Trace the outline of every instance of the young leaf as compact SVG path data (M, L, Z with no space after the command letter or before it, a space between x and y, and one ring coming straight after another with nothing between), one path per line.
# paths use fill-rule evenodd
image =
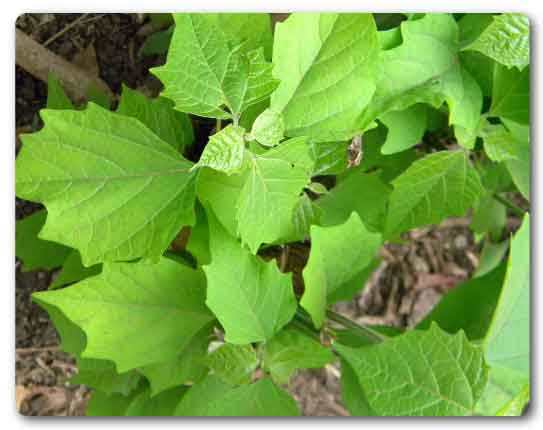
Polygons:
M476 40L465 48L478 51L509 68L515 67L522 71L530 62L529 22L528 17L522 14L514 13L505 13L503 14L494 16L494 21L489 25L485 29Z
M430 327L432 322L437 323L441 328L449 333L454 334L460 330L464 331L469 340L478 340L484 338L490 324L500 293L505 273L505 266L503 264L486 275L468 281L456 287L444 296L434 309L417 325L417 329L426 329Z
M413 163L406 171L393 181L394 189L391 193L386 223L386 231L389 235L402 232L418 226L437 223L449 216L463 216L469 208L476 205L483 190L480 181L479 175L472 165L464 151L441 151L427 156Z
M212 321L213 317L204 305L205 281L202 273L166 258L160 258L157 264L143 263L105 263L101 275L84 280L68 288L32 294L36 303L57 307L66 317L85 331L87 343L80 357L102 359L114 361L119 372L155 362L165 361L175 357L178 353L203 326Z
M358 168L351 173L327 194L315 201L315 203L321 210L320 225L327 226L337 225L345 222L350 216L352 211L355 211L368 229L372 231L383 231L383 221L386 211L386 205L388 197L390 193L390 187L381 180L377 174L373 174L364 173L362 169Z
M178 404L187 390L187 387L181 387L183 386L173 388L167 391L162 392L156 396L152 397L149 388L137 394L131 401L126 409L125 414L127 416L172 416Z
M234 388L223 382L215 376L208 376L204 381L193 386L185 395L175 410L175 415L180 416L295 416L299 415L298 407L293 399L281 389L277 387L268 379L262 379L255 383Z
M462 332L452 336L439 329L437 325L432 325L428 331L412 331L388 340L381 344L356 349L337 344L335 348L341 356L353 369L372 409L380 416L443 416L474 415L475 406L485 387L487 380L487 371L482 352L479 348L469 343Z
M311 226L311 237L312 243L310 256L307 264L303 271L305 290L300 302L301 306L309 313L316 327L321 327L324 321L327 302L327 296L331 295L335 290L354 277L371 262L382 242L381 235L368 232L357 214L353 213L346 222L338 226L328 227Z
M152 69L153 73L159 77L165 86L164 96L173 100L178 110L206 117L239 119L240 115L248 106L266 98L278 85L271 75L271 64L265 61L262 49L246 52L240 40L235 40L220 26L218 17L208 14L174 14L175 26L166 64L160 67Z
M74 250L68 254L68 255L62 266L62 270L51 284L50 283L49 289L55 289L81 280L99 274L103 267L99 264L88 267L83 266L79 252Z
M66 111L42 110L41 115L46 125L38 132L22 137L24 145L17 159L16 180L16 192L19 197L45 203L49 216L39 237L56 241L78 249L85 267L104 261L134 259L140 257L157 257L163 253L183 225L194 224L195 175L188 172L191 164L168 144L160 139L138 120L113 113L90 103L85 111Z
M174 358L164 362L155 363L144 366L138 369L149 381L151 392L151 396L155 396L161 392L180 385L198 382L206 376L208 370L204 362L206 356L210 338L211 326L206 326L192 338L189 344Z
M246 180L238 200L237 221L237 230L244 244L248 245L251 252L255 254L262 243L272 243L286 234L290 229L293 211L303 189L310 181L310 169L306 162L309 158L308 147L305 140L296 139L288 141L268 151L260 156L253 156L248 159L250 165ZM300 159L299 149L305 155L305 159ZM295 151L288 151L291 147Z
M153 99L149 99L143 94L124 85L123 84L122 94L117 113L138 119L142 123L146 126L164 141L168 143L178 150L181 150L192 143L194 138L192 126L191 122L187 115L178 111L174 110L174 104L171 100L161 97Z
M320 368L333 361L334 356L330 349L323 346L317 341L297 330L290 328L286 328L276 335L263 346L263 367L277 384L286 384L294 372L299 369Z
M255 352L253 348L250 344L246 345L235 345L226 343L211 353L206 360L207 364L219 378L228 384L233 385L249 384L252 378L252 374L258 365L258 360Z
M507 272L501 294L489 329L484 341L485 358L489 365L502 367L516 371L528 380L530 376L530 230L530 216L525 214L521 227L513 237L511 244L511 251L508 263Z
M127 395L137 387L140 381L141 376L133 370L128 371L120 374L116 371L114 363L108 360L86 359L77 359L78 373L70 379L70 384L84 384L102 392L107 394L118 393Z
M289 322L295 313L296 303L289 276L279 272L275 262L266 263L258 257L251 255L234 237L230 236L220 224L211 210L207 210L210 234L211 263L203 267L208 283L206 303L221 323L225 330L225 341L235 344L245 344L267 340Z
M515 69L508 69L504 66L496 65L494 71L492 99L489 115L494 116L498 116L522 124L528 124L530 117L529 107L530 93L530 68L528 67L521 72Z
M262 145L269 147L277 146L284 136L285 128L282 115L277 113L270 109L266 109L256 118L252 126L251 135Z
M229 175L240 172L242 168L245 148L245 143L244 136L246 131L242 128L234 125L230 125L217 133L211 136L197 164L194 165L193 168L206 166L218 171L223 172Z
M39 238L38 235L46 221L47 215L47 210L41 210L16 222L15 255L23 261L22 270L27 271L34 270L39 268L46 269L52 269L63 265L71 251L71 249L60 244Z
M390 154L403 151L412 147L419 143L423 136L427 125L427 109L425 105L417 104L401 111L392 111L387 113L379 118L382 123L388 128L388 132L386 140L381 149L382 154Z
M287 136L309 136L311 141L320 142L349 139L358 131L359 127L357 119L362 111L368 104L375 90L375 64L378 58L379 44L375 23L371 14L366 14L294 13L284 23L278 23L275 28L273 59L275 76L281 81L271 98L271 109L283 115Z

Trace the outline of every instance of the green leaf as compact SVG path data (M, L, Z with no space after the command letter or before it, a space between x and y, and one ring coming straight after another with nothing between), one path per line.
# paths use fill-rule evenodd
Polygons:
M485 190L485 193L481 199L478 207L473 210L471 223L470 226L475 233L489 233L490 237L496 240L500 240L506 224L507 216L505 206L494 198L492 194Z
M84 330L87 340L86 346L81 354L81 358L94 358L114 361L119 372L155 362L165 361L176 356L179 352L202 327L214 318L204 305L205 283L202 272L194 270L166 258L160 258L156 264L144 263L106 263L100 275L86 279L68 288L32 294L37 303L56 307L64 313L66 317Z
M47 99L46 108L49 109L75 109L75 108L72 102L65 92L59 80L53 73L49 73L47 83Z
M151 397L151 393L148 389L140 393L133 398L127 408L125 414L127 416L172 416L178 404L187 390L187 387L176 387L162 392L156 396Z
M263 48L246 51L248 45L242 46L244 42L230 32L231 28L223 27L219 17L212 14L184 14L174 14L176 24L165 66L151 69L153 73L159 77L165 86L164 96L174 101L176 109L201 116L220 118L234 118L238 120L240 115L247 107L264 99L276 88L277 82L271 77L271 64L265 61Z
M220 225L212 211L207 210L210 234L211 263L203 267L208 283L206 303L221 323L225 330L225 341L235 344L246 344L265 340L270 338L291 320L295 312L296 302L289 276L279 272L275 262L266 263L258 257L252 255Z
M494 21L489 25L485 29L476 40L465 48L481 52L496 61L510 68L515 67L522 71L530 62L530 43L529 38L530 34L528 17L522 14L514 13L505 13L493 17Z
M263 346L263 367L277 384L287 384L290 378L296 370L300 369L319 368L323 367L334 360L334 356L330 349L323 346L317 341L295 329L290 328L286 328L276 335Z
M143 43L141 50L141 54L146 55L157 55L166 54L169 48L174 29L175 27L171 26L165 30L154 33L147 37Z
M266 109L256 118L252 126L251 135L262 145L269 147L277 146L284 136L285 128L282 115L277 113L270 109Z
M517 372L528 380L530 376L530 218L527 213L520 228L513 237L506 275L501 294L489 329L484 341L485 357L490 366L498 366L513 370Z
M521 416L523 413L526 406L530 400L530 385L526 384L522 389L516 396L497 412L496 416Z
M301 306L309 313L316 327L321 327L324 322L328 296L345 283L349 281L370 263L383 242L380 234L370 233L364 226L357 214L353 213L346 222L337 226L327 227L311 226L311 252L308 262L303 271L305 290L300 302Z
M528 382L523 378L519 378L518 374L507 369L498 367L491 367L488 376L489 379L486 387L476 406L476 412L481 415L492 416L498 415L499 411L507 409L508 404L514 404L515 399L521 392Z
M462 332L453 336L444 332L435 324L427 331L411 331L377 345L355 349L338 344L334 346L341 356L353 369L372 409L380 416L443 416L474 415L475 406L485 387L487 380L487 371L482 352L479 348L469 343Z
M315 203L321 210L320 224L323 226L331 226L343 223L350 217L352 211L355 211L368 229L372 231L382 231L383 227L383 221L386 211L387 200L390 193L390 187L381 180L378 174L372 173L365 173L362 169L357 168L338 184L327 194L315 201Z
M341 362L341 375L340 379L341 391L341 397L343 402L352 416L374 416L376 415L369 405L368 401L360 384L357 375L347 361L342 359Z
M495 61L476 51L463 51L459 53L460 62L463 68L468 71L477 83L482 91L483 96L487 97L491 97L492 93L494 71ZM470 16L471 14L465 15Z
M159 138L168 143L177 150L181 150L186 146L191 144L194 138L191 121L187 115L178 111L174 110L174 104L171 100L161 97L153 99L149 99L143 94L124 85L123 84L122 94L117 113L137 119L155 133Z
M79 250L84 265L89 266L102 261L129 260L141 257L156 257L162 254L182 227L194 223L195 175L188 172L191 164L137 120L113 113L90 103L85 111L66 111L42 110L41 115L46 125L38 132L22 137L24 145L17 158L16 179L16 192L19 197L45 203L49 216L39 237L63 243Z
M229 175L240 172L242 168L245 148L245 143L244 136L246 131L242 128L234 125L230 125L210 137L198 162L193 168L206 166L218 171L223 172Z
M477 39L481 34L493 21L493 15L489 13L467 13L458 21L459 33L459 45L463 48L469 45Z
M515 69L508 69L504 66L496 65L494 71L492 99L489 115L494 116L498 116L522 124L528 124L530 119L530 68L528 67L521 72Z
M310 183L310 173L306 161L309 157L308 147L304 139L292 139L268 151L260 156L253 156L249 158L249 169L246 180L239 197L237 215L237 231L243 243L248 245L251 252L255 254L262 243L272 243L286 234L291 228L293 212L303 188ZM305 152L305 159L293 159L299 157L298 148ZM288 150L294 148L294 153Z
M191 253L196 260L198 265L201 266L210 263L211 259L209 248L209 229L207 219L204 208L199 204L196 205L196 216L197 220L195 225L191 229L190 235L186 246L186 250Z
M321 213L320 208L304 193L299 199L297 204L294 209L292 221L292 232L283 236L282 241L285 242L291 242L301 240L305 240L309 235L311 225L315 224L319 224Z
M202 380L206 375L208 370L205 364L205 359L210 339L211 330L211 326L209 325L201 329L190 341L174 358L164 362L159 362L146 365L138 369L149 381L152 397L168 389L184 384L188 385Z
M221 346L210 354L206 360L207 364L219 378L228 384L233 385L250 384L253 373L258 365L258 360L255 351L251 345L237 345L226 343Z
M482 192L482 188L478 173L472 166L467 155L464 151L443 151L434 153L414 162L407 170L393 181L394 189L390 196L389 207L386 222L386 230L389 235L406 231L414 227L430 224L435 224L450 216L463 216L470 207L476 206Z
M499 162L513 159L517 159L518 144L514 138L503 125L499 124L494 125L490 124L486 124L482 131L482 135L484 144L484 148L487 155L492 161Z
M84 384L107 394L116 393L127 395L137 387L140 380L140 375L133 370L128 371L120 374L116 371L114 363L106 360L86 359L77 359L78 372L74 377L70 379L70 384Z
M108 394L100 391L94 391L91 396L90 400L87 405L86 412L86 416L124 416L128 407L133 400L137 393L127 396L117 393Z
M531 151L529 137L529 126L524 126L504 119L502 120L513 137L516 141L516 150L517 160L507 160L505 164L511 176L514 183L518 189L527 200L530 200L531 165Z
M348 164L348 147L351 142L310 142L310 150L312 157L315 161L315 165L313 173L314 176L321 175L336 175L346 171Z
M388 132L386 140L381 149L382 154L391 154L411 148L420 142L424 134L427 123L427 109L425 105L417 104L401 111L392 111L387 113L379 118L382 123L388 128Z
M378 58L379 44L375 23L371 14L294 13L284 22L276 24L275 31L273 58L274 74L281 82L271 98L271 109L283 115L287 136L309 136L311 141L320 142L349 139L359 131L358 118L363 109L368 105L375 89L375 64Z
M327 190L326 186L321 183L317 182L312 182L305 188L315 194L320 195L327 194L328 192L328 188Z
M50 283L49 289L53 289L73 283L89 277L94 276L100 273L103 267L99 264L88 267L83 266L79 252L73 250L67 257L62 266L62 270L51 284Z
M358 272L358 273L345 283L340 286L327 297L329 303L335 303L339 301L351 301L364 287L369 278L378 267L380 262L378 258L374 258L367 266Z
M509 239L498 243L494 243L487 239L484 242L483 248L480 255L478 267L473 275L474 278L482 277L493 270L501 263L509 248Z
M177 407L175 415L182 416L299 416L298 408L294 400L285 392L276 386L268 379L262 379L255 383L234 388L223 382L215 376L209 376L202 382L193 386L186 394Z
M464 331L469 340L478 340L484 338L490 324L501 290L501 286L505 273L505 266L503 264L484 276L472 279L460 285L449 291L424 319L417 325L417 329L426 329L430 327L432 322L437 323L441 328L449 333L454 334L460 330Z
M57 243L39 238L38 235L46 221L47 215L47 210L41 210L16 222L15 255L23 261L22 270L26 271L34 270L39 268L46 269L51 269L62 266L71 251L69 248Z

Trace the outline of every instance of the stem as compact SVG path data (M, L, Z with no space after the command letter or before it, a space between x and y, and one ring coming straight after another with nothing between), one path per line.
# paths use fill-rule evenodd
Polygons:
M361 325L355 322L332 310L328 309L326 312L328 318L333 321L344 326L345 327L354 330L358 334L374 343L379 343L385 340L386 337L366 326Z
M526 211L525 211L521 208L512 202L503 197L496 193L493 193L493 198L508 208L516 215L517 215L521 217L525 214Z
M216 128L215 133L219 133L217 132L221 131L222 127L222 120L219 118L217 118L216 121Z

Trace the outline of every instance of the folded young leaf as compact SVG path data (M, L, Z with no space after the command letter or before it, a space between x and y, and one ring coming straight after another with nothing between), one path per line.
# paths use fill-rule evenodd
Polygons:
M47 210L41 210L16 222L15 255L22 260L22 271L28 271L38 269L51 269L59 267L63 265L71 252L70 248L64 246L58 243L42 239L37 236L46 222L47 214Z
M194 136L191 122L187 115L174 109L174 102L163 97L152 99L147 98L144 94L123 85L122 94L120 102L116 112L120 114L135 118L139 120L164 141L168 143L178 150L182 150L193 142Z
M301 306L309 313L316 327L321 327L324 321L327 302L327 297L337 289L355 276L371 262L382 243L381 234L370 233L365 227L356 213L352 213L348 220L341 225L330 227L311 226L311 253L307 264L303 271L305 290L300 302Z
M245 385L235 388L223 382L215 376L208 376L205 380L189 389L175 410L175 415L180 416L295 416L300 415L295 400L281 389L277 387L268 379L262 379L250 385Z
M221 226L211 209L206 208L210 231L211 263L203 267L208 283L206 303L216 316L225 330L225 341L242 345L269 339L292 319L296 308L296 302L289 275L280 273L274 261L265 262L242 247L240 243Z
M285 22L277 24L275 29L273 59L274 67L274 76L280 80L279 88L271 96L271 109L283 115L287 136L308 136L312 141L321 142L350 139L358 130L358 118L363 109L367 106L375 90L375 66L379 52L379 43L374 19L371 14L294 13Z
M113 113L90 103L84 111L41 110L41 115L46 125L39 132L22 136L24 145L17 159L16 180L16 192L19 197L44 203L49 215L39 237L63 243L79 250L84 265L89 266L102 261L129 260L141 257L159 257L184 225L194 224L195 174L189 172L191 165L171 146L160 139L138 120Z
M251 383L252 375L258 364L256 352L250 344L246 345L237 345L226 343L211 353L205 360L210 369L212 369L214 374L226 383L232 385L239 385Z
M354 371L372 410L382 416L456 416L475 415L475 406L487 383L487 370L481 349L469 343L462 332L453 336L442 331L435 323L428 331L412 331L388 340L381 344L359 348L351 348L336 343L335 348L342 358L347 361Z
M263 368L270 373L272 379L278 384L287 384L290 378L295 371L299 369L321 368L334 360L334 356L330 349L323 346L319 342L297 330L292 328L286 328L276 335L262 347L263 351L262 357L263 361Z
M450 216L463 216L469 208L476 206L483 190L478 173L473 167L465 151L442 151L434 153L414 162L407 170L393 181L394 190L391 192L386 223L387 236L403 232L415 227L430 224L435 224Z
M201 328L213 320L213 316L205 306L205 281L203 273L166 258L160 258L156 264L144 263L105 263L101 274L64 289L35 293L32 298L38 303L56 307L70 320L81 327L86 335L86 346L81 354L81 358L94 358L114 361L119 373L148 364L173 359Z
M469 44L465 49L478 51L484 54L509 68L515 67L522 71L530 62L530 40L529 20L526 15L515 13L505 13L493 17L494 21L489 25L485 29L473 43Z
M245 43L229 31L233 28L223 28L220 24L221 18L213 14L174 14L175 26L166 65L152 69L153 73L160 78L166 88L162 95L174 101L177 110L205 117L220 118L234 118L236 122L247 107L264 99L277 87L277 81L271 77L271 64L265 61L263 48L247 51Z
M234 125L230 125L210 137L198 162L193 168L206 166L218 171L223 172L228 175L241 172L243 163L245 150L245 143L244 136L246 131L242 128Z
M530 218L527 213L520 228L513 237L511 244L511 251L508 263L507 272L498 304L494 313L492 321L484 341L485 358L489 365L503 367L517 372L528 381L530 377Z

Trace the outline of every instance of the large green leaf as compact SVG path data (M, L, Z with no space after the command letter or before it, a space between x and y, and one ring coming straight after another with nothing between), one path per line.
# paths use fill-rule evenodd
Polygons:
M423 136L427 125L427 110L425 106L421 104L416 104L402 111L391 111L380 117L380 121L388 127L388 132L386 140L381 149L382 154L390 154L403 151L412 147L419 143Z
M305 290L300 302L301 306L309 313L316 327L321 327L324 322L328 296L355 276L371 262L382 243L381 234L371 233L365 228L357 213L352 213L348 220L337 226L327 227L311 226L311 253L307 264L303 271Z
M285 22L276 24L273 54L274 74L280 81L278 88L272 95L271 108L276 112L283 114L287 136L309 136L312 141L322 142L348 139L358 132L358 118L363 109L367 106L375 90L375 64L378 58L379 44L375 23L371 14L294 13Z
M290 328L286 328L276 335L263 346L264 351L262 355L263 364L263 368L270 373L273 380L279 384L286 384L294 372L299 369L316 368L322 367L334 360L334 356L330 349L323 346L319 342L297 330Z
M356 373L345 359L341 359L341 377L340 381L341 387L341 396L343 402L352 416L374 416L376 415L369 405L367 398L358 380Z
M283 237L291 228L293 216L293 212L303 188L310 183L311 169L307 164L309 157L309 147L304 139L292 139L258 156L249 155L249 168L246 180L238 200L237 221L237 231L243 243L248 245L250 250L256 254L261 243L271 243ZM305 155L304 159L299 157Z
M132 395L127 396L117 393L108 394L100 391L93 391L85 412L87 416L96 416L100 417L105 416L124 416L128 407L133 400L140 392L133 393Z
M462 332L453 336L444 332L435 324L427 331L412 331L388 340L381 344L359 348L351 348L336 343L335 348L342 357L353 369L372 409L380 416L404 416L408 415L441 416L474 415L475 406L485 387L487 380L487 370L481 349L469 343Z
M245 130L242 128L234 125L230 125L210 137L198 162L194 167L208 167L218 171L223 172L229 175L240 172L242 168L245 148L245 142L244 138Z
M508 69L504 66L496 65L494 71L492 98L492 102L489 112L490 116L498 116L522 124L528 124L530 119L530 68L528 67L521 71L514 69Z
M138 119L159 137L163 140L179 150L191 144L194 138L191 122L187 115L173 109L174 105L172 101L162 97L154 99L149 99L143 94L126 86L123 86L122 94L117 113Z
M125 416L172 416L178 404L187 390L187 387L176 387L162 392L156 396L151 397L151 391L147 389L138 394L133 397L125 411Z
M530 63L530 40L529 20L526 15L515 13L505 13L493 17L494 21L484 29L484 31L470 44L464 49L469 49L478 51L486 55L496 61L510 68L517 67L520 71Z
M67 285L98 274L102 271L102 265L98 264L88 267L83 266L79 252L74 249L67 257L62 266L62 269L58 275L50 285L49 288L52 289Z
M488 383L483 393L476 406L476 412L481 415L491 416L498 415L500 411L504 411L508 409L508 405L514 404L519 395L527 385L525 378L519 378L518 374L505 368L497 367L490 367L488 375Z
M138 120L113 113L90 103L85 111L42 110L41 115L46 125L39 132L22 136L23 147L17 159L16 180L16 192L19 197L44 203L49 214L39 237L63 243L79 250L84 265L88 266L102 261L129 260L140 257L156 257L162 254L181 227L194 222L195 174L189 173L190 163L168 144L160 139Z
M294 400L285 392L276 386L268 379L263 379L253 384L245 385L235 388L223 382L215 376L209 376L202 382L193 386L186 394L177 407L174 415L183 416L294 416L299 415L298 408Z
M192 14L184 13L174 15L176 25L165 65L151 70L159 77L165 86L164 96L173 100L178 110L206 117L227 118L233 117L237 121L242 113L247 107L264 99L276 88L278 82L271 77L271 64L266 62L262 48L247 51L249 45L234 34L237 31L228 25L223 27L222 18L213 14ZM241 22L232 24L237 27Z
M346 171L348 164L348 147L351 142L310 142L310 148L311 154L315 161L315 165L313 175L336 175Z
M465 151L458 151L443 151L434 153L414 162L407 170L393 181L394 189L391 193L386 223L386 230L389 235L402 232L418 226L437 223L450 216L463 216L469 208L476 206L482 191L479 175L472 165Z
M69 382L73 384L84 384L107 394L116 393L127 395L136 388L140 380L141 376L133 370L128 371L120 374L116 371L114 363L106 360L88 359L77 359L78 373Z
M384 183L380 178L378 174L372 173L364 173L363 169L357 168L338 184L327 194L315 201L315 203L321 210L320 225L327 226L337 225L345 222L354 210L358 214L366 227L372 231L382 231L383 227L383 222L386 211L386 206L391 187Z
M484 338L490 324L500 293L505 273L505 266L503 264L486 275L470 280L456 287L445 295L437 305L417 326L418 329L428 329L432 322L436 322L442 329L452 334L462 329L470 340L479 340Z
M179 385L196 383L205 377L208 370L205 364L205 359L210 339L211 326L208 325L201 329L181 351L174 358L164 362L153 363L139 368L139 371L146 377L149 382L152 396Z
M64 289L35 293L32 298L38 303L56 307L70 320L84 330L87 339L86 346L81 354L82 358L94 358L114 361L119 372L152 363L164 361L176 357L179 352L202 327L214 319L204 303L205 285L203 273L166 258L160 258L157 264L144 263L105 263L101 274Z
M45 223L47 216L47 210L41 210L16 222L15 255L22 260L22 271L34 270L39 268L46 269L52 269L63 265L71 251L69 248L57 243L38 238L39 233Z
M246 345L237 345L226 343L212 352L206 359L207 364L219 378L228 384L233 385L249 384L251 382L253 373L258 364L256 352L250 344Z
M247 344L253 342L264 341L270 338L291 320L297 307L289 275L280 273L274 261L267 263L248 251L220 225L212 210L207 210L210 233L211 264L204 266L208 284L206 303L221 323L225 330L225 341L236 344Z
M511 250L505 279L501 294L490 326L484 341L485 357L489 365L502 367L515 371L528 380L530 376L530 217L526 214L520 228L511 241Z

